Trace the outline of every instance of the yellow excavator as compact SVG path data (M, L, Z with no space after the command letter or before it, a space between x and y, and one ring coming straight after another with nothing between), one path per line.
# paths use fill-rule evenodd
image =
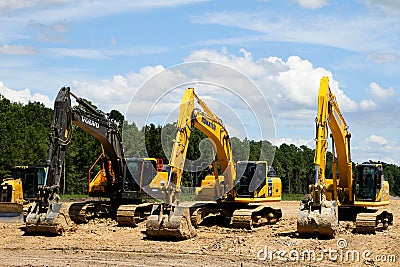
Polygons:
M347 124L340 110L334 94L330 90L328 77L323 77L320 82L318 98L318 112L316 120L316 145L314 162L315 166L315 182L309 186L310 197L301 202L297 222L297 230L300 235L309 236L316 235L332 238L336 236L339 230L339 220L349 220L355 222L355 231L361 233L373 233L377 230L386 228L393 223L393 214L383 207L389 205L389 183L384 180L382 164L356 164L354 171L350 151L350 141L351 135ZM331 131L333 160L332 165L332 179L325 177L326 166L326 154L328 147L328 129Z
M0 194L0 222L13 223L23 223L30 207L33 201L37 199L37 194L38 186L42 185L45 174L45 167L29 166L16 166L11 169L12 175L9 177L2 180Z
M268 177L269 168L266 161L241 161L234 164L230 139L228 132L221 119L216 116L205 103L195 93L193 88L188 88L185 92L180 105L180 112L177 124L177 131L169 161L168 180L164 181L160 185L164 194L164 203L154 205L151 213L146 222L146 235L150 238L175 239L189 239L196 235L195 227L202 223L207 216L222 216L230 221L230 225L234 227L249 228L277 222L282 216L281 210L272 208L268 203L281 200L281 180L277 177ZM219 175L216 158L213 162L213 175L209 175L201 182L201 186L196 189L194 201L180 202L180 190L182 175L191 133L195 127L202 132L212 141L218 160L222 174ZM200 107L195 109L195 98Z
M140 221L144 220L150 213L153 203L142 203L146 199L151 199L143 190L157 175L156 160L151 158L140 159L134 158L125 158L123 149L122 140L117 126L113 119L107 114L94 108L84 100L76 96L71 92L69 87L62 87L55 100L53 122L51 128L50 143L45 166L47 170L43 185L38 188L38 197L26 219L26 231L30 233L61 234L72 226L71 220L77 223L83 223L94 217L111 217L117 219L119 224L133 226ZM103 201L89 201L70 203L64 203L60 201L59 193L61 177L65 173L64 166L66 149L71 140L72 124L77 126L97 139L103 148L100 158L102 162L102 167L93 180L88 178L89 196L110 199ZM71 97L74 97L80 106L71 107Z

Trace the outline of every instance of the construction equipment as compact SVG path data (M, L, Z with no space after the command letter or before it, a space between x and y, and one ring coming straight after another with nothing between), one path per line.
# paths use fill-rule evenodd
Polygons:
M154 205L151 214L146 221L146 235L151 238L187 239L196 235L195 227L202 223L207 216L221 216L229 220L231 226L249 228L277 222L282 216L281 210L270 207L265 203L281 200L281 180L277 177L268 177L268 165L266 161L244 161L234 164L229 134L223 123L195 93L193 88L187 88L180 104L180 112L177 124L177 131L169 163L169 170L168 179L164 183L162 190L164 194L164 203ZM216 158L212 164L214 174L207 176L201 183L201 187L196 189L194 202L180 202L180 189L182 175L191 133L195 127L205 134L212 142L216 153L222 174L219 175ZM195 108L194 98L202 109Z
M35 202L26 220L26 231L31 233L35 232L55 234L61 234L71 226L71 220L81 224L91 218L105 216L121 218L120 223L124 225L135 225L139 220L144 220L151 210L151 204L142 204L144 198L150 198L142 189L157 175L155 159L125 159L123 151L122 140L115 122L106 114L94 108L82 99L77 97L71 92L69 87L63 87L59 92L55 100L53 122L51 128L50 144L45 165L48 169L43 185L39 187L39 200ZM97 139L102 147L102 168L93 180L88 179L89 191L87 195L111 199L108 201L89 201L74 203L61 203L58 195L60 186L61 176L65 172L64 167L66 149L71 139L72 124L74 124ZM82 106L71 107L71 95ZM129 206L124 209L124 204Z
M37 190L39 185L42 185L44 177L45 171L44 167L22 166L16 166L11 169L12 177L4 178L1 184L0 199L0 222L9 222L22 223L27 214L32 202L37 199Z
M21 179L7 178L1 183L0 200L0 222L13 223L23 223L23 194L22 183Z
M316 234L330 238L335 237L339 230L339 220L351 220L355 222L355 231L363 233L373 233L378 229L386 228L393 223L393 214L383 207L389 205L389 184L384 178L381 164L361 164L355 165L355 175L353 171L350 150L350 142L351 134L340 110L334 94L330 90L328 77L322 77L320 84L318 99L318 112L316 120L316 145L314 162L315 166L315 182L309 186L311 198L301 201L297 222L297 232L302 235L312 235ZM325 178L326 162L326 154L328 147L328 127L331 131L333 160L332 165L332 179ZM339 173L338 177L336 169Z
M46 171L46 168L42 166L16 166L11 169L13 179L21 179L22 183L23 193L23 197L25 202L30 202L36 200L38 192L38 187L43 185Z

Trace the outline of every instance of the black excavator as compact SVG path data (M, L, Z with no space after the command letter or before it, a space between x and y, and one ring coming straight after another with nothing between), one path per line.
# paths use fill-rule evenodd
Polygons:
M32 207L26 219L26 231L30 233L61 234L72 226L71 220L77 223L83 223L94 217L107 217L116 218L119 224L124 225L135 226L137 222L144 220L151 211L151 203L143 203L143 200L151 198L141 189L150 183L157 175L156 160L151 158L124 158L122 139L119 133L118 127L114 120L107 114L94 108L82 99L76 96L71 92L69 87L63 87L59 92L55 100L53 122L51 128L50 142L45 166L47 170L43 185L38 187L38 199ZM88 181L88 196L107 198L110 200L93 200L71 203L61 203L59 195L61 177L64 173L66 150L71 140L72 124L77 126L97 139L102 147L102 168L92 181ZM75 98L79 106L71 107L71 96Z

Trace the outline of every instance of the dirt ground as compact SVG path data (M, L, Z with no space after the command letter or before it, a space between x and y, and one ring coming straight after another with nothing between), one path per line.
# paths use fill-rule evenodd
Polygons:
M146 224L142 223L136 228L118 227L115 221L109 220L95 220L83 225L77 225L75 232L69 232L62 236L53 237L24 235L23 224L0 224L0 266L280 266L284 265L297 266L400 266L400 224L396 218L400 218L400 200L392 200L389 208L394 214L394 225L389 229L374 235L363 235L351 233L352 224L348 222L341 222L341 230L338 238L331 240L320 240L316 238L304 239L296 235L296 220L299 201L286 201L272 205L283 210L283 218L275 225L262 227L253 231L232 229L219 226L201 226L197 231L198 235L194 239L176 242L147 240L142 232Z

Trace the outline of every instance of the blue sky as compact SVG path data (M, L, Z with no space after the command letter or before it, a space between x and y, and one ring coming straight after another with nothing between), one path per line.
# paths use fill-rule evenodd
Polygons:
M90 100L104 111L115 109L125 112L130 98L147 79L169 67L186 62L199 61L210 61L224 64L242 72L254 81L268 100L276 125L275 144L285 142L314 147L314 123L318 85L322 75L328 75L352 134L353 161L359 162L370 159L400 164L399 112L400 72L400 0L354 0L344 1L322 0L204 1L173 0L167 1L136 1L14 0L0 1L0 94L12 100L21 102L40 101L50 107L59 88L68 84L75 93Z

